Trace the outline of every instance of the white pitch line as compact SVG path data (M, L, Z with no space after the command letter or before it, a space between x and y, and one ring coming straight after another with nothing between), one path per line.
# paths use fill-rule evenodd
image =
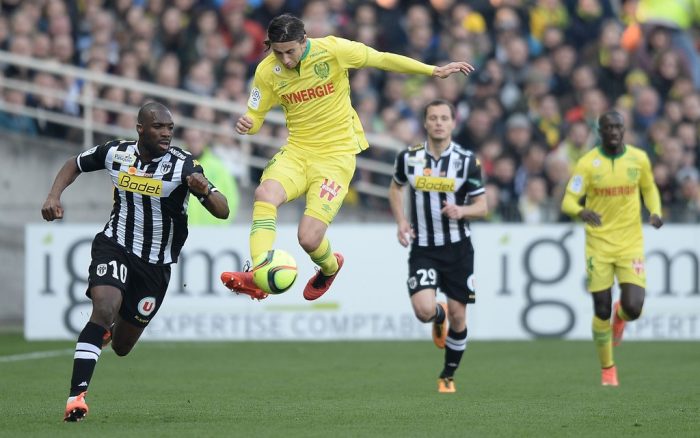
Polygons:
M40 351L28 353L11 355L7 356L0 356L0 363L18 362L19 361L42 359L47 358L60 356L69 354L74 353L75 349L63 349L59 350Z

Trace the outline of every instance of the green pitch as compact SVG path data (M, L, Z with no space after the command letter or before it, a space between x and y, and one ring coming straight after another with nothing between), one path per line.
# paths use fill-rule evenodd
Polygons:
M584 436L700 436L700 343L674 342L626 342L616 350L621 387L606 388L599 386L599 372L592 342L543 341L533 342L470 342L456 378L457 394L437 394L436 377L441 367L442 355L430 342L240 343L140 343L130 355L121 359L110 351L102 354L87 398L91 410L85 422L64 425L62 418L72 362L73 342L24 342L19 335L0 335L0 436L127 436L348 437L462 437L501 436L505 437ZM42 351L56 356L42 358L16 355Z

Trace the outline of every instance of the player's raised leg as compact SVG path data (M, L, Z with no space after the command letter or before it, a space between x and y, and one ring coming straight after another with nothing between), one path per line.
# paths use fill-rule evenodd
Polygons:
M409 278L409 293L411 293L411 304L415 315L418 320L424 323L432 322L433 327L432 332L433 341L438 348L444 349L448 330L447 311L447 307L444 303L436 301L436 289L432 288L425 288L412 292L411 281Z
M251 261L258 255L267 252L272 249L276 235L276 229L277 207L286 201L286 195L284 187L277 181L273 179L265 179L255 191L255 200L253 208L253 219L250 234L250 247ZM255 299L263 299L268 296L254 283L252 269L238 272L222 272L221 279L226 287L236 293L244 293Z
M304 298L308 300L315 300L322 296L330 287L344 263L344 257L339 253L334 253L326 236L326 230L341 208L355 169L355 154L328 157L323 162L307 167L308 178L310 182L309 189L306 194L306 208L298 229L298 239L301 246L309 255L311 259L319 268L318 272L309 280L304 290ZM310 163L313 158L307 157Z
M304 215L300 222L298 230L298 237L299 243L302 247L309 255L311 259L319 268L315 275L308 281L303 293L304 298L308 300L314 300L320 298L329 289L343 265L344 259L340 253L333 253L331 247L330 241L325 237L325 233L328 227L326 223L315 217Z
M645 289L637 284L625 283L621 283L621 297L619 301L615 303L613 313L613 345L618 346L622 340L625 326L627 321L633 321L639 318L642 312L645 296Z
M115 319L122 301L122 292L114 286L101 285L92 287L90 294L93 306L91 318L79 335L75 350L70 390L63 421L70 422L80 421L88 414L88 406L85 400L89 384L101 353L104 338Z

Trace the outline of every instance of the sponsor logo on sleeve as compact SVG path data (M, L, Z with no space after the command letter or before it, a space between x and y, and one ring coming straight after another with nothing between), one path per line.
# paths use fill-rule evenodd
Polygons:
M261 93L261 91L256 87L254 87L251 91L250 96L248 102L248 106L253 109L256 110L259 108L260 102L262 98Z
M572 179L571 188L572 192L576 193L576 194L580 193L583 187L583 177L580 175L575 175Z

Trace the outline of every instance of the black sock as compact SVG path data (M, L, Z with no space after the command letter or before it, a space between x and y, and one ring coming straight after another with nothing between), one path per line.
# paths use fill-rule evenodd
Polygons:
M80 334L76 346L74 357L74 362L71 381L70 396L76 396L87 390L91 378L102 348L103 335L108 331L101 326L92 322L88 322Z
M456 332L451 329L448 330L445 346L445 361L444 368L439 378L452 377L459 365L461 359L467 344L467 330L466 328L461 332Z
M444 323L446 316L445 312L443 308L440 304L436 304L436 311L435 316L430 320L436 323L439 324Z

